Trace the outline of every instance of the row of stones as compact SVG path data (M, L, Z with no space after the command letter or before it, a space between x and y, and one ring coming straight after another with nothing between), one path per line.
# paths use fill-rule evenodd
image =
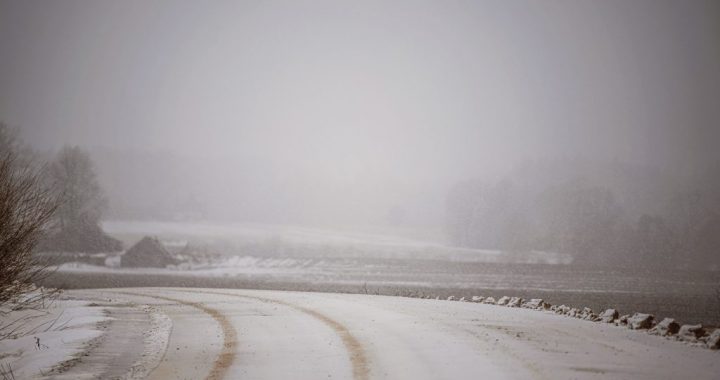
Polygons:
M613 324L635 330L643 330L653 335L663 336L667 338L685 342L694 345L716 350L720 349L720 328L715 329L711 333L700 324L694 325L681 325L671 318L665 318L658 323L652 314L642 313L636 313L632 315L620 315L616 309L608 309L599 314L595 314L591 309L587 307L580 309L562 305L552 305L541 299L535 299L525 300L520 297L511 297L503 296L497 300L493 297L474 296L469 299L462 297L458 299L450 295L446 300L451 301L471 302L510 307L518 307L536 310L542 310L565 316L596 322Z

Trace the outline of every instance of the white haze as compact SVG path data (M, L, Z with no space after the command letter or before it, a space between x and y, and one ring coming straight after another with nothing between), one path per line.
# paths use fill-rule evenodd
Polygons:
M720 4L716 1L620 1L271 1L186 1L0 1L0 119L21 129L23 137L39 150L52 151L67 143L90 150L111 203L111 218L174 218L166 210L187 208L189 217L224 221L367 226L387 223L389 214L400 213L408 226L442 226L446 191L458 180L477 177L496 180L526 160L563 157L625 162L656 168L670 176L693 173L718 159L720 104Z

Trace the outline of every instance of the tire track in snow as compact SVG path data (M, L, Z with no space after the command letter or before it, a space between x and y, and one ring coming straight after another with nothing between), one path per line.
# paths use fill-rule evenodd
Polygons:
M257 300L263 302L274 303L291 308L306 314L322 322L328 326L338 334L347 350L352 367L353 377L356 380L367 380L369 377L369 369L367 357L364 349L359 341L351 333L345 326L333 319L315 310L290 303L274 299L223 292L190 290L182 290L181 292L221 295L242 298Z
M219 311L213 308L206 306L199 302L193 302L175 298L167 297L155 294L127 292L116 292L114 293L143 297L147 297L154 298L176 303L195 308L211 316L220 325L223 335L223 347L220 353L214 362L210 374L206 376L206 380L215 380L222 379L233 362L236 355L237 333L227 317Z

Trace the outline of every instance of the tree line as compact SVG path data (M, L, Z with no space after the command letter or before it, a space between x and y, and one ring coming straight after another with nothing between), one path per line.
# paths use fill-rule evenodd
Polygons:
M81 252L90 253L116 251L123 249L120 242L104 234L100 226L100 219L106 203L89 156L78 147L65 146L48 162L42 159L19 139L15 131L0 122L0 305L24 292L25 287L37 280L45 274L43 262L34 253L39 250L61 252Z
M446 201L446 232L451 243L464 247L499 250L516 253L537 250L571 254L576 264L665 268L720 268L720 187L717 182L720 166L710 167L694 180L668 180L668 174L622 164L589 163L574 165L561 161L527 165L498 181L469 180L458 183L449 191Z

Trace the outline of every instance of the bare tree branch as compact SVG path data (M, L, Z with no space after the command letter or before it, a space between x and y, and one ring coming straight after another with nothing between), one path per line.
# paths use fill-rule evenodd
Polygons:
M4 124L0 124L0 306L12 301L28 304L33 303L34 299L22 299L21 296L32 289L32 284L46 275L45 266L34 257L33 252L58 206L58 201L51 188L43 183L42 170L21 159L17 150L18 144L8 129Z

